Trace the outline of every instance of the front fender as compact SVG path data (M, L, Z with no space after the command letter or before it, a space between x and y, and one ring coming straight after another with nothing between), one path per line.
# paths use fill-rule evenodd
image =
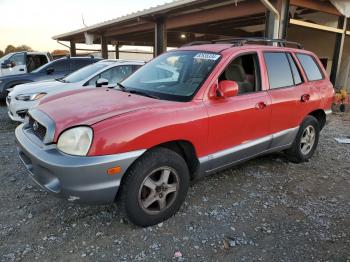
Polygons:
M162 107L139 110L110 118L93 125L94 137L92 145L89 152L90 156L113 154L151 148L166 142L180 140L184 140L192 143L199 157L206 154L206 150L208 131L208 116L202 101L176 104L170 107Z

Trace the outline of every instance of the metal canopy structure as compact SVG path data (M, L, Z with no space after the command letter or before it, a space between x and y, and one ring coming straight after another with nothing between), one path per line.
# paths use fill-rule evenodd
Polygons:
M206 0L176 0L172 2L158 6L77 30L52 37L58 41L68 41L70 45L71 55L76 55L76 44L83 44L88 43L101 45L101 53L103 58L108 58L108 46L114 45L115 58L119 57L119 47L123 45L152 46L155 56L165 51L167 47L178 47L190 42L199 41L204 41L236 37L250 37L287 38L288 27L301 27L330 32L336 34L336 42L330 44L334 51L331 78L334 84L336 79L341 60L346 35L350 35L346 14L350 8L345 0L218 0L214 1ZM337 25L322 24L310 18L314 15L321 15L323 14L335 17ZM335 7L334 2L338 3Z
M104 43L108 44L148 46L154 46L158 54L165 50L166 45L174 47L180 46L187 42L213 39L217 39L221 37L246 36L261 36L264 27L253 28L256 26L265 24L265 16L266 9L260 1L250 0L220 0L216 1L202 0L180 0L163 5L145 10L115 19L67 33L59 35L53 37L53 39L61 41L69 41L73 45L77 43L85 43L85 33L92 35L94 39L93 44L99 44Z

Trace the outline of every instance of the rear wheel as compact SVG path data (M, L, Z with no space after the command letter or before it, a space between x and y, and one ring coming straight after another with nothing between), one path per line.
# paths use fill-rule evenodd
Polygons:
M189 172L186 163L182 157L176 153L166 148L155 148L144 155L133 164L123 179L119 196L117 200L123 214L130 222L139 226L148 226L156 224L167 219L176 213L185 199L189 185Z
M318 121L314 116L308 116L304 121L301 126L291 148L286 151L287 154L290 160L293 162L299 163L304 162L311 158L315 151L317 147L319 138L320 129Z

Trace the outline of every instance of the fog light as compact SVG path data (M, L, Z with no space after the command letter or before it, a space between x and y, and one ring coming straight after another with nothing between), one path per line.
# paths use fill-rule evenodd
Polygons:
M122 169L120 166L116 166L111 168L110 167L107 171L107 174L110 175L114 175L120 173Z

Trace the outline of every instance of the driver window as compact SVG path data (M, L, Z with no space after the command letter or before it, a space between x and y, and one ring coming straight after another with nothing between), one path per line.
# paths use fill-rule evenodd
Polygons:
M133 73L132 65L122 65L124 66L119 66L111 68L107 70L96 76L90 80L89 81L87 85L92 86L96 85L97 80L101 78L107 79L109 83L109 85L115 85L123 80L127 77Z
M9 62L14 62L16 66L19 65L24 65L25 63L25 54L23 53L17 53L19 54L14 54L9 60L11 61Z
M256 53L242 55L234 59L226 68L219 78L219 81L228 80L237 82L239 88L238 95L250 93L257 92L261 90L260 74L259 66L258 57Z

